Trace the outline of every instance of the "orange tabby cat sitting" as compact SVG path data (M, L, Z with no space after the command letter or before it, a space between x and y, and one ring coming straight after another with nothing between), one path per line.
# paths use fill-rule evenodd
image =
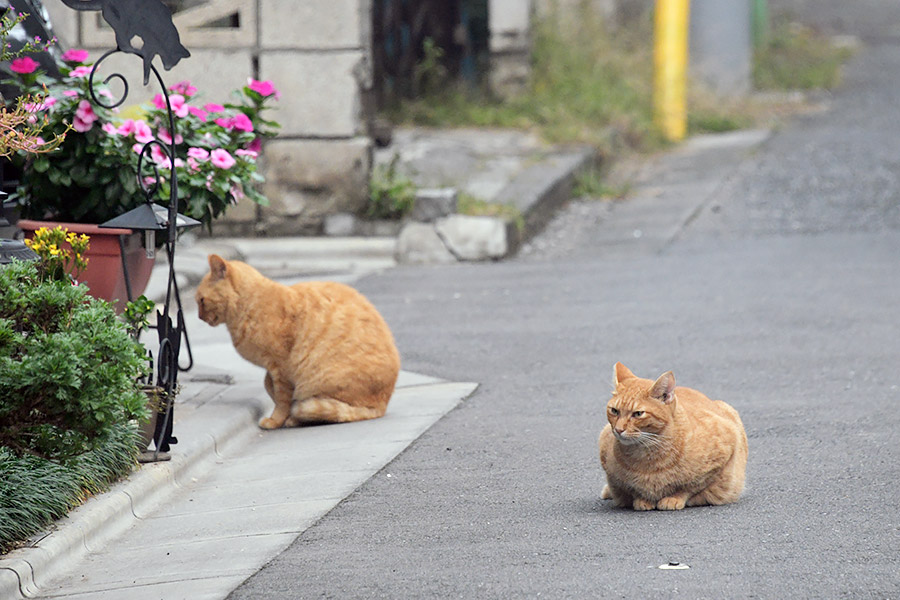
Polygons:
M615 390L607 406L608 423L599 436L600 460L608 477L600 497L613 500L617 507L631 507L635 510L680 510L686 506L717 505L735 502L743 490L748 448L746 435L737 411L724 402L711 400L697 390L675 386L675 378L670 370L654 381L637 377L624 365L617 363L615 367Z
M272 429L308 422L350 422L381 417L385 412L398 376L400 358L388 326L372 304L353 288L336 282L305 282L288 287L267 278L245 263L225 260L216 255L209 255L210 270L196 291L199 318L213 326L225 323L237 352L247 360L266 369L264 387L275 403L273 413L259 422L261 428Z

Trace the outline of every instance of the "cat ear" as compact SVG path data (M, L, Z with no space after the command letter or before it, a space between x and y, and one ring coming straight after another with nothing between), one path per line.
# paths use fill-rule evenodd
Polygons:
M620 362L617 362L615 366L614 377L614 384L617 385L621 382L627 379L634 378L635 376L629 369Z
M227 271L227 265L226 261L216 254L210 254L208 258L209 262L212 281L218 281L224 279Z
M659 377L653 385L650 391L650 396L666 404L670 403L674 398L675 382L675 378L672 371L668 371Z

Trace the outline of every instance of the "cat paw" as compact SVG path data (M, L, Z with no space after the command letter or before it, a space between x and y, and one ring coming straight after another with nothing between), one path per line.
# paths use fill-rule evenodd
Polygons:
M268 430L277 429L281 427L280 423L269 417L267 417L262 419L259 423L259 427L263 429Z
M300 420L293 417L288 417L284 423L284 427L295 427L300 426L301 422Z
M685 506L685 499L676 497L664 497L657 503L656 508L660 510L682 510Z
M612 498L612 495L609 489L609 485L604 485L604 487L602 490L600 495L601 499L608 499Z
M637 511L645 511L652 510L657 507L652 503L647 501L640 498L635 498L633 501L633 509Z

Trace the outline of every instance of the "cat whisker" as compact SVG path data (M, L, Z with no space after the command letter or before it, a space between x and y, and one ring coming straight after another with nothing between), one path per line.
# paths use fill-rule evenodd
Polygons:
M658 434L647 432L642 432L636 439L640 444L648 448L659 449L665 448L668 444L664 438Z

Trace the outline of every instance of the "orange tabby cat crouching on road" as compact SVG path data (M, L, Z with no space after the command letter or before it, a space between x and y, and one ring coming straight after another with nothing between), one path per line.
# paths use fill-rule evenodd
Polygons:
M615 389L607 407L608 424L602 430L599 440L600 459L607 476L607 483L600 496L605 499L612 499L617 506L643 510L679 510L687 506L725 504L735 502L743 490L748 448L746 435L737 411L724 402L711 400L697 390L675 386L675 378L671 371L664 373L655 382L637 377L621 363L615 365Z
M237 352L247 360L266 369L264 387L275 403L273 413L259 422L261 428L270 429L310 422L349 422L381 417L385 412L398 376L400 360L391 332L382 317L367 299L351 287L336 282L307 282L286 286L269 279L247 264L209 255L210 270L197 289L196 296L200 319L213 326L225 323Z

